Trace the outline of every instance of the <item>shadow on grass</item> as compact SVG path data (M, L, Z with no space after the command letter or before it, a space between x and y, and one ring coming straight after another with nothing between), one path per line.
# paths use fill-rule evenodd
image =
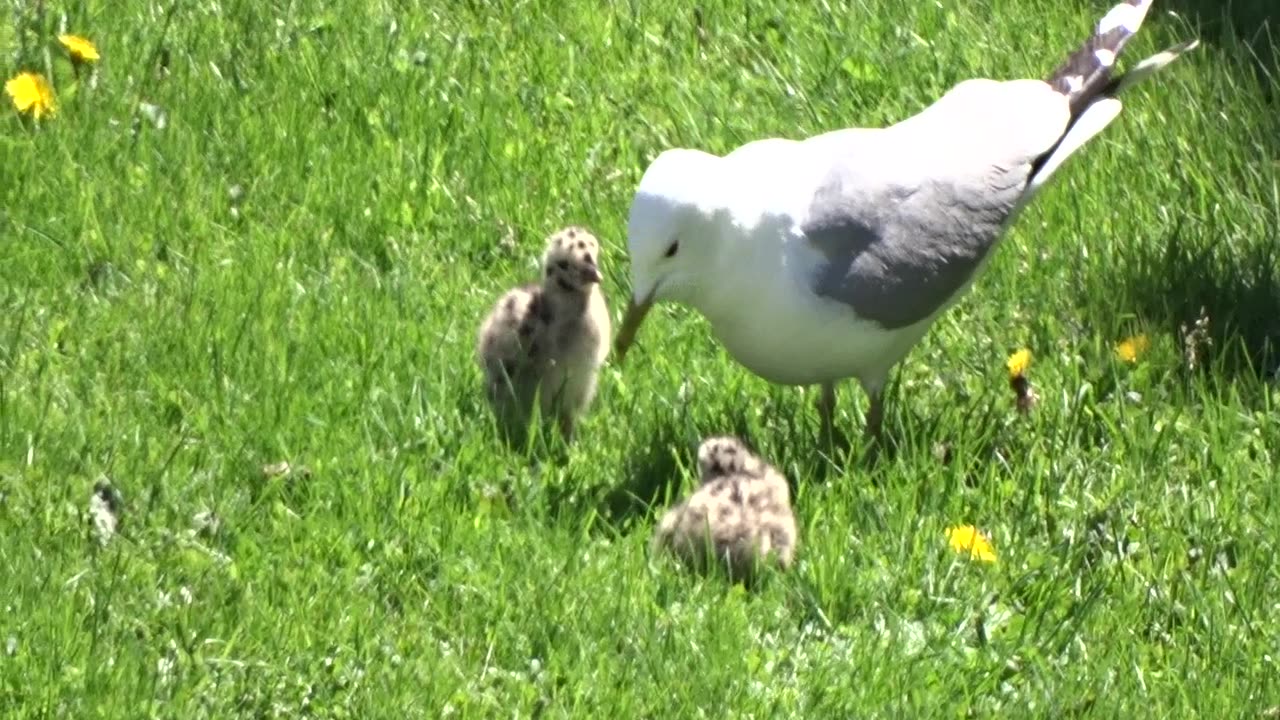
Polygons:
M626 463L622 482L605 492L596 511L609 527L619 531L630 529L636 520L647 515L656 504L680 502L684 497L673 492L683 483L686 474L695 473L697 447L701 440L714 435L735 435L755 450L760 447L745 410L732 412L724 422L709 430L699 430L695 439L682 430L682 423L660 422L646 424L653 429L647 436L639 437Z
M622 482L605 493L597 511L607 524L619 530L625 530L631 527L637 519L649 513L651 508L670 495L672 504L680 500L672 493L682 482L684 476L677 457L685 456L685 466L691 468L696 461L687 441L675 423L656 423L649 426L655 428L650 434L641 438L627 460Z
M1162 0L1157 5L1160 11L1171 11L1199 24L1207 38L1218 40L1233 37L1238 38L1255 50L1263 60L1275 57L1276 51L1274 33L1280 29L1280 5L1269 0Z
M663 501L683 480L676 453L682 450L683 440L678 429L671 424L659 423L654 432L640 439L636 451L630 454L625 466L621 482L604 491L597 501L595 512L604 521L598 529L613 532L626 532L633 529L639 519L644 517L654 505Z
M1198 346L1201 355L1197 367L1229 380L1244 377L1273 378L1280 360L1280 233L1241 249L1225 241L1207 248L1193 247L1183 239L1180 229L1175 229L1165 246L1165 253L1136 263L1127 282L1140 315L1149 322L1164 329L1188 345L1187 334L1195 332L1195 323L1202 315L1208 320L1205 334L1211 343L1190 341Z
M1267 79L1268 74L1274 75L1280 62L1280 3L1270 0L1164 0L1157 4L1160 10L1172 11L1188 19L1192 24L1200 27L1201 38L1225 50L1239 52L1260 77L1264 93L1274 98L1276 85Z

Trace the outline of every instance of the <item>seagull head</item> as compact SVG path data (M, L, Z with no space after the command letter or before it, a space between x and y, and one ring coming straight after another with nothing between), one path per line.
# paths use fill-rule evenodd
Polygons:
M640 325L654 304L664 301L694 304L717 251L717 235L713 221L716 195L720 189L715 177L717 156L697 150L671 149L660 154L644 173L630 209L628 225L628 243L632 280L632 295L615 343L616 356L621 360L633 342Z

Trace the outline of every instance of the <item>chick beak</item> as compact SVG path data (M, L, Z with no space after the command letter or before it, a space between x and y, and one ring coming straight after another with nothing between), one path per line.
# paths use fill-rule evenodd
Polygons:
M624 359L627 352L633 343L638 330L645 317L653 305L652 294L642 301L638 302L633 297L630 301L622 322L615 339L615 355L619 363Z
M581 276L583 281L589 284L594 283L600 283L603 278L597 266L593 263L589 263L582 269Z

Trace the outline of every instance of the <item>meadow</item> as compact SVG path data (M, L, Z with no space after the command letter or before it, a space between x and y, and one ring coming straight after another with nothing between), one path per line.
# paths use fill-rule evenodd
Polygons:
M1125 56L1130 62L1194 35L1204 46L1128 96L1122 118L1064 168L1008 236L986 274L902 364L887 399L888 453L868 467L859 448L820 441L812 391L770 386L730 361L697 314L667 305L652 313L624 367L608 366L577 443L500 444L480 393L474 332L500 291L535 277L544 237L564 224L586 224L602 239L604 287L617 321L630 291L625 236L627 204L648 160L671 145L723 152L752 139L896 122L968 77L1043 77L1086 37L1108 0L747 2L251 2L247 0L10 2L0 26L0 71L48 73L57 93L56 115L35 121L0 99L0 715L7 718L868 717L1256 717L1280 715L1280 482L1280 66L1271 0L1161 1ZM751 590L685 573L647 551L656 514L694 486L693 451L702 436L737 432L791 478L801 534L796 566ZM991 564L951 551L944 530L962 523L982 528L998 556ZM1026 347L1038 405L1018 413L1005 360ZM856 438L867 401L851 382L840 391L840 425ZM101 58L77 69L56 37L66 31L92 39ZM90 499L109 482L115 511ZM96 529L108 514L119 519L114 535Z

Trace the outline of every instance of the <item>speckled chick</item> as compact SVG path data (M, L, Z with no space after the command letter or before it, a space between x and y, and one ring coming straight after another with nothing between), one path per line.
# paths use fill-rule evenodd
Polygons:
M580 226L569 226L549 236L543 259L543 282L511 289L502 295L483 322L478 336L477 359L485 374L486 395L505 432L522 432L529 421L536 401L544 417L555 417L566 438L572 438L577 422L595 397L599 369L610 350L611 323L600 284L599 243L594 235Z
M659 522L653 542L654 549L670 549L687 567L700 572L709 569L708 559L726 568L733 579L751 583L761 564L772 562L784 570L792 564L798 540L798 530L790 503L790 494L786 478L734 437L718 436L704 440L697 451L701 486L688 499L669 510Z

